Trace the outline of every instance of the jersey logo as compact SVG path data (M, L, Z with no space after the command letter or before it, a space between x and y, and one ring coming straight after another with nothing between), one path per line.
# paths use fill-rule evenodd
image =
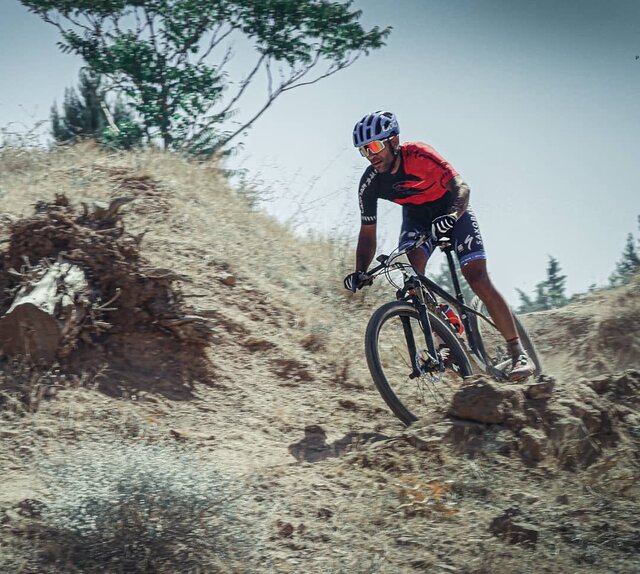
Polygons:
M433 182L429 185L425 187L418 187L421 183L424 184L424 180L421 180L417 182L406 181L398 182L392 184L392 188L394 191L408 195L413 195L421 193L426 191L435 185L435 182Z

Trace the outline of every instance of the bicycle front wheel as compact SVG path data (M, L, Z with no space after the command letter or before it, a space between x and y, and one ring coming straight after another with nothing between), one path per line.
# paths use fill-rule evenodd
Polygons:
M405 424L409 425L429 413L446 407L463 378L473 373L466 353L451 329L440 319L429 312L429 318L436 348L444 361L445 369L443 373L436 368L428 368L426 360L428 354L425 336L416 308L401 300L382 305L372 316L367 327L365 338L365 350L369 369L377 389L394 414Z

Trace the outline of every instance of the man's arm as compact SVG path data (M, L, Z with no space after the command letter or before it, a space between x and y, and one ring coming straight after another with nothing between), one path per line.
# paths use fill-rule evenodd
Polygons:
M447 184L447 189L451 192L452 198L451 208L450 208L449 213L456 216L458 220L465 212L469 203L470 189L467 183L459 176L454 176Z
M377 245L376 231L377 225L375 224L369 224L365 225L361 225L356 252L356 271L366 271L374 257Z

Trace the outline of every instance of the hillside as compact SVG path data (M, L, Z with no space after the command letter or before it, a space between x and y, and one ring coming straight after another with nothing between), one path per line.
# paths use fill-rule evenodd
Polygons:
M394 294L383 284L352 297L342 289L341 279L353 260L349 249L338 242L295 238L285 227L257 212L229 187L217 163L191 164L163 153L107 154L87 145L47 152L4 149L0 154L0 199L6 241L10 223L32 215L36 202L51 202L62 192L72 206L124 197L135 199L121 209L126 233L139 238L140 254L149 268L177 275L174 284L188 313L207 319L211 337L203 347L154 326L104 335L76 350L59 367L43 371L6 359L1 364L0 401L0 572L303 572L307 573L488 572L636 572L640 538L640 520L637 515L640 435L640 356L638 282L614 291L600 291L562 309L525 316L555 386L548 396L535 396L529 385L497 385L481 378L465 382L452 407L406 429L389 412L370 380L361 343L371 310ZM139 483L154 493L157 506L136 512ZM479 410L473 392L488 389Z

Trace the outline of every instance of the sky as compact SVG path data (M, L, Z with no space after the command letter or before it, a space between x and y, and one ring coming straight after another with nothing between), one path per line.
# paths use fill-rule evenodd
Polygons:
M312 231L355 240L359 229L357 186L367 162L352 147L351 134L354 123L368 112L385 108L397 114L403 141L424 141L438 150L471 186L471 203L478 217L488 255L488 267L496 285L513 305L519 304L516 288L531 294L536 284L545 278L549 255L557 258L567 279L567 294L586 291L591 284L604 285L623 251L628 232L637 236L640 211L640 43L640 0L356 0L354 7L362 10L363 26L393 26L386 47L358 60L354 65L314 85L293 90L280 97L241 140L242 146L229 160L230 167L247 169L247 179L269 191L261 207L302 234ZM76 85L81 58L59 52L57 31L28 12L17 0L0 0L0 126L20 130L48 117L53 100L61 101L66 87ZM379 249L387 252L395 246L400 224L400 206L379 202ZM263 100L265 87L257 83L240 103L239 121ZM250 46L235 45L235 66L249 66L254 55ZM430 263L432 270L440 268L437 260Z

